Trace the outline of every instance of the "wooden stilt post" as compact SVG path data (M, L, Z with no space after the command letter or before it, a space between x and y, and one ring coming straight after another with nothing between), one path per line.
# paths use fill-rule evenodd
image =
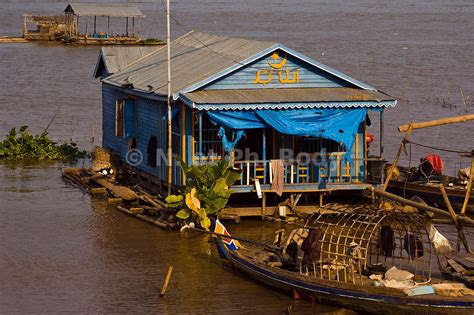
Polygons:
M474 149L472 153L471 162L470 175L468 184L466 188L466 194L462 209L461 210L461 215L464 215L467 208L469 202L472 189L473 180L474 176Z
M413 129L413 121L409 126L404 138L401 143L397 154L394 161L389 170L383 188L384 192L385 191L393 174L394 170L397 166L400 157L402 152L404 151L405 145L409 140Z
M262 192L262 200L261 215L263 221L266 211L266 193L264 192Z
M200 111L199 114L199 122L198 120L199 128L199 155L200 165L202 162L203 154L203 150L202 145L203 145L202 141L203 139L202 122L202 111Z
M25 13L24 18L24 23L23 36L24 38L27 34L27 16Z
M88 29L88 18L86 15L85 20L86 18L85 31L85 36L87 39Z
M107 16L107 37L109 37L110 31L110 16Z
M471 252L469 245L465 236L464 231L461 224L458 220L450 201L443 184L440 184L439 187L443 196L444 201L452 218L455 225L458 231L457 250L458 252L460 249L460 244L459 240L461 240L465 248L468 253L472 253Z
M128 33L129 23L129 19L130 18L126 17L126 35L125 33L126 37L128 37Z
M135 37L135 17L132 17L132 37Z
M182 135L181 139L182 143L181 150L181 159L187 166L188 164L186 150L187 133L186 126L186 110L187 106L183 103L181 106L180 112L182 116L181 117L181 135ZM184 185L186 181L186 178L185 169L182 168L182 184Z
M263 150L262 154L263 166L263 183L266 183L266 161L266 129L263 129L262 134L262 144Z
M97 16L94 16L94 34L98 33L96 32L97 20Z
M137 17L137 25L138 23L137 28L137 38L140 39L140 17Z
M384 154L384 111L383 108L380 112L380 132L379 130L380 136L380 153L379 151L380 158L383 158Z

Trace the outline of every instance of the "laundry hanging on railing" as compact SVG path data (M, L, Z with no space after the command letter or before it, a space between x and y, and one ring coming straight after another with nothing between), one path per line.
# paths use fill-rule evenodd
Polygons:
M241 130L250 129L258 129L271 127L283 134L296 136L315 137L332 140L343 145L348 153L346 158L350 158L349 154L355 141L356 134L361 123L365 118L367 114L367 109L363 108L355 109L301 109L279 110L260 110L238 111L209 111L208 115L211 121L227 129Z

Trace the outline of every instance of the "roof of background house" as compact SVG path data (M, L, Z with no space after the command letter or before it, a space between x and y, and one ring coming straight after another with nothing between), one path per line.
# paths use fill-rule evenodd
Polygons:
M139 9L137 4L127 3L69 3L64 12L72 12L76 15L81 16L101 16L124 17L143 17L145 16Z
M98 59L94 72L94 77L100 77L102 73L102 69L105 69L109 75L117 72L124 68L136 60L142 58L155 51L161 48L161 46L149 45L151 46L107 46L101 47L100 53Z

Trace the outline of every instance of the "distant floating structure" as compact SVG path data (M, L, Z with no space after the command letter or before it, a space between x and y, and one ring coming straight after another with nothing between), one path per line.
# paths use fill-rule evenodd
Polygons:
M146 39L142 39L140 33L140 19L146 17L140 10L137 4L123 3L103 3L99 4L91 3L69 3L64 11L65 15L52 15L48 16L24 14L23 39L28 40L53 41L61 41L65 43L88 45L130 45L163 44L161 40L152 38ZM125 25L125 32L119 33L111 29L111 18L118 19L122 19ZM30 28L33 23L34 28Z

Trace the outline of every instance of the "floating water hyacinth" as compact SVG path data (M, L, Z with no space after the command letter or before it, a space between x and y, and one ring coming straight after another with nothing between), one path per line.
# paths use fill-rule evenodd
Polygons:
M12 128L0 143L0 158L8 160L36 159L40 160L49 159L64 159L83 158L87 156L87 153L78 149L77 144L71 141L59 145L49 137L47 131L37 135L31 135L27 130L28 126L22 126L17 130L16 128Z

